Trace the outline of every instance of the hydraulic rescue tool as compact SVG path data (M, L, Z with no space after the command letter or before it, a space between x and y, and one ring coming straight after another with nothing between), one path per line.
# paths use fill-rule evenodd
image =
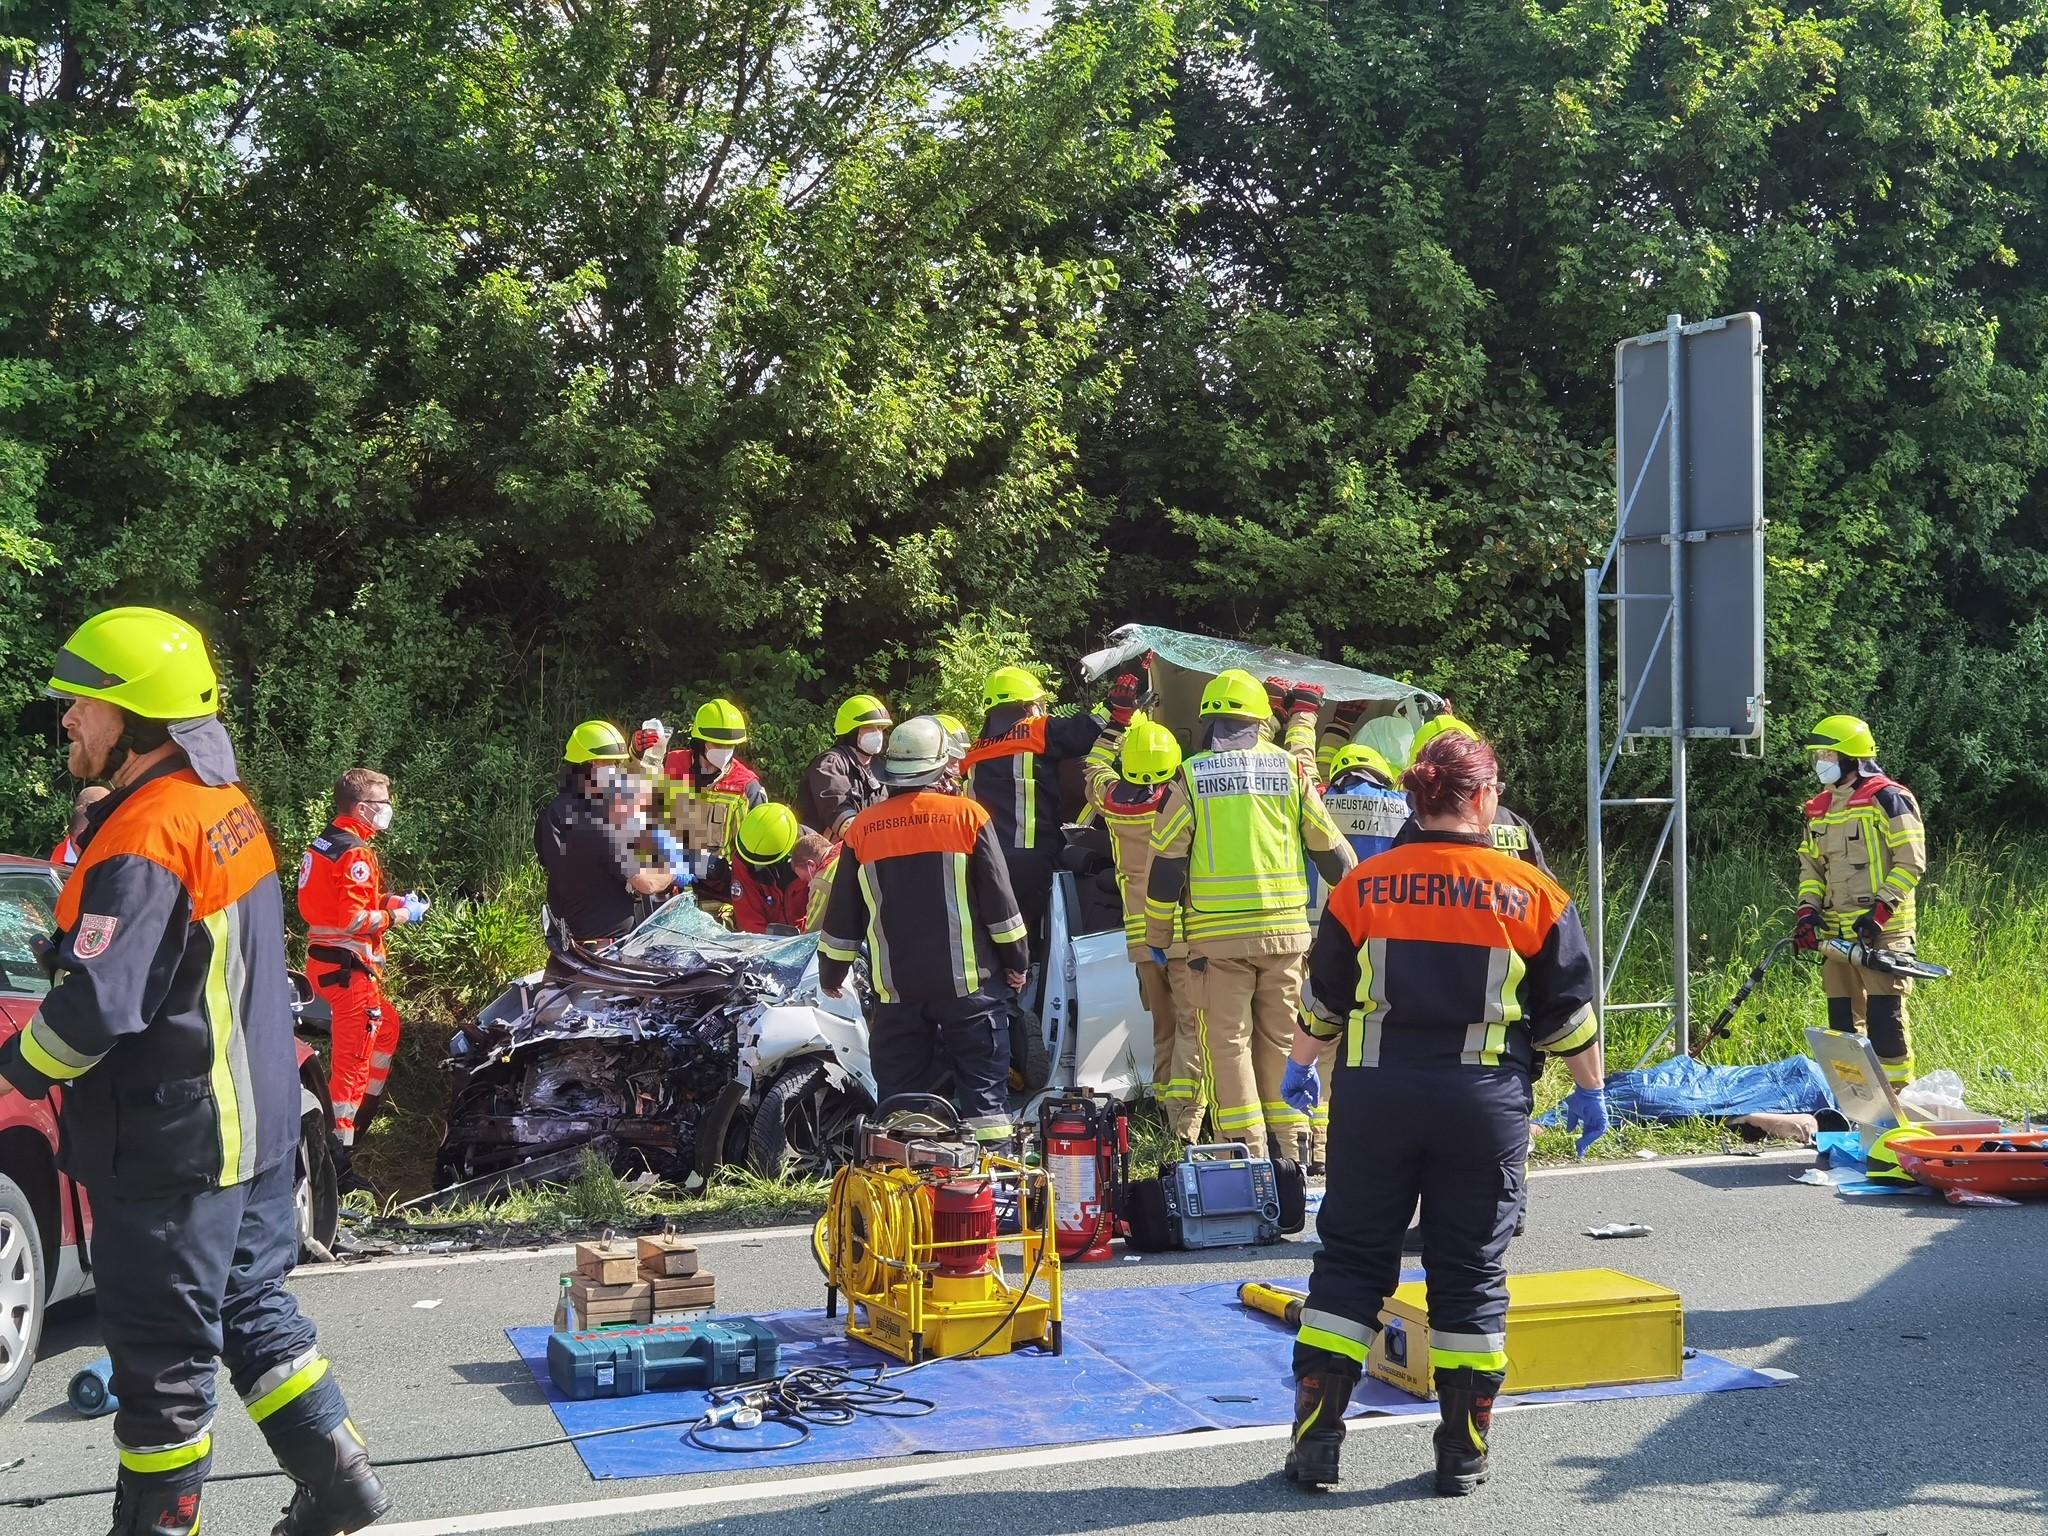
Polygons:
M814 1229L813 1250L827 1281L826 1316L836 1316L842 1295L848 1304L847 1335L906 1361L1004 1354L1027 1344L1060 1353L1062 1319L1061 1256L1051 1223L1055 1206L1054 1182L1045 1172L982 1150L962 1127L951 1105L930 1095L895 1095L878 1107L878 1123L859 1128L860 1158L836 1173L825 1213ZM1004 1247L1013 1247L1024 1270L1019 1284L1005 1276ZM1017 1211L1018 1231L998 1232L998 1201Z
M1911 951L1873 950L1858 940L1830 939L1823 946L1830 955L1867 970L1894 977L1931 980L1946 979L1952 974L1948 968L1918 959ZM1768 969L1796 942L1790 934L1773 945L1714 1021L1694 1042L1690 1054L1699 1058L1716 1042L1728 1035L1735 1015L1760 985Z
M1864 969L1895 977L1930 980L1947 979L1951 974L1949 968L1930 962L1923 961L1910 951L1873 949L1859 941L1843 939L1827 940L1825 947L1834 956Z
M1307 1298L1305 1292L1256 1281L1246 1281L1239 1286L1238 1295L1240 1304L1250 1309L1264 1313L1275 1318L1291 1328L1299 1326L1301 1310Z

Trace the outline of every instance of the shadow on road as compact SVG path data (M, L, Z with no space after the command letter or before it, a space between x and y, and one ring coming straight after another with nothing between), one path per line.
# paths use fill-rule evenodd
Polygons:
M1563 1458L1558 1465L1589 1475L1573 1492L1584 1503L1603 1503L1642 1492L1677 1494L1711 1527L1725 1521L1871 1513L1875 1517L1905 1506L1956 1512L1953 1530L1970 1530L1969 1514L2048 1521L2048 1464L2039 1455L2035 1429L2048 1409L2038 1256L2048 1239L2048 1208L1960 1210L1932 1197L1854 1197L1853 1208L1841 1211L1862 1232L1868 1223L1890 1223L1881 1237L1891 1262L1852 1300L1686 1311L1687 1343L1708 1352L1756 1352L1752 1358L1799 1373L1792 1389L1684 1399L1677 1414L1645 1434L1625 1456ZM1683 1170L1683 1177L1717 1191L1735 1192L1788 1179L1785 1164ZM1853 1198L1812 1190L1814 1199L1851 1208Z

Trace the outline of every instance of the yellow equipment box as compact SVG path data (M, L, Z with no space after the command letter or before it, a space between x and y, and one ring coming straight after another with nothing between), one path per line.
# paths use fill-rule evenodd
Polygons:
M1684 1329L1681 1301L1678 1293L1608 1268L1509 1276L1508 1365L1504 1394L1561 1391L1587 1387L1678 1380L1683 1372ZM1423 1399L1434 1397L1424 1283L1403 1283L1381 1313L1382 1328L1368 1359L1369 1374Z

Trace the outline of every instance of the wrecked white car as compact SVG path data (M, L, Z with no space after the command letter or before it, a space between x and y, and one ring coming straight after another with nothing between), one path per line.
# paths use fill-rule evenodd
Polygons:
M625 1171L645 1170L693 1186L727 1163L772 1176L825 1172L851 1155L855 1120L874 1106L875 1090L857 1000L823 998L816 991L814 938L740 935L721 928L689 899L677 897L605 954L557 953L575 978L563 983L542 972L518 980L451 1042L448 1066L456 1079L435 1180L447 1197L566 1173L591 1148Z

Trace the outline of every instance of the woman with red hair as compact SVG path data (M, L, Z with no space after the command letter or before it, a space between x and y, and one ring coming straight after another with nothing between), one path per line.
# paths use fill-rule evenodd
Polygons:
M1321 1097L1315 1062L1325 1044L1341 1037L1328 1156L1328 1188L1317 1222L1321 1243L1295 1346L1297 1401L1287 1475L1311 1487L1336 1483L1344 1413L1399 1277L1403 1236L1420 1201L1432 1365L1442 1422L1435 1436L1437 1493L1467 1494L1486 1478L1491 1408L1506 1376L1506 1252L1523 1200L1533 1062L1538 1051L1564 1058L1577 1085L1566 1106L1582 1152L1608 1128L1589 947L1569 895L1543 871L1496 848L1490 831L1501 791L1494 751L1478 737L1450 731L1430 742L1403 777L1421 835L1360 864L1333 888L1309 957L1302 1016L1282 1092L1304 1112Z

